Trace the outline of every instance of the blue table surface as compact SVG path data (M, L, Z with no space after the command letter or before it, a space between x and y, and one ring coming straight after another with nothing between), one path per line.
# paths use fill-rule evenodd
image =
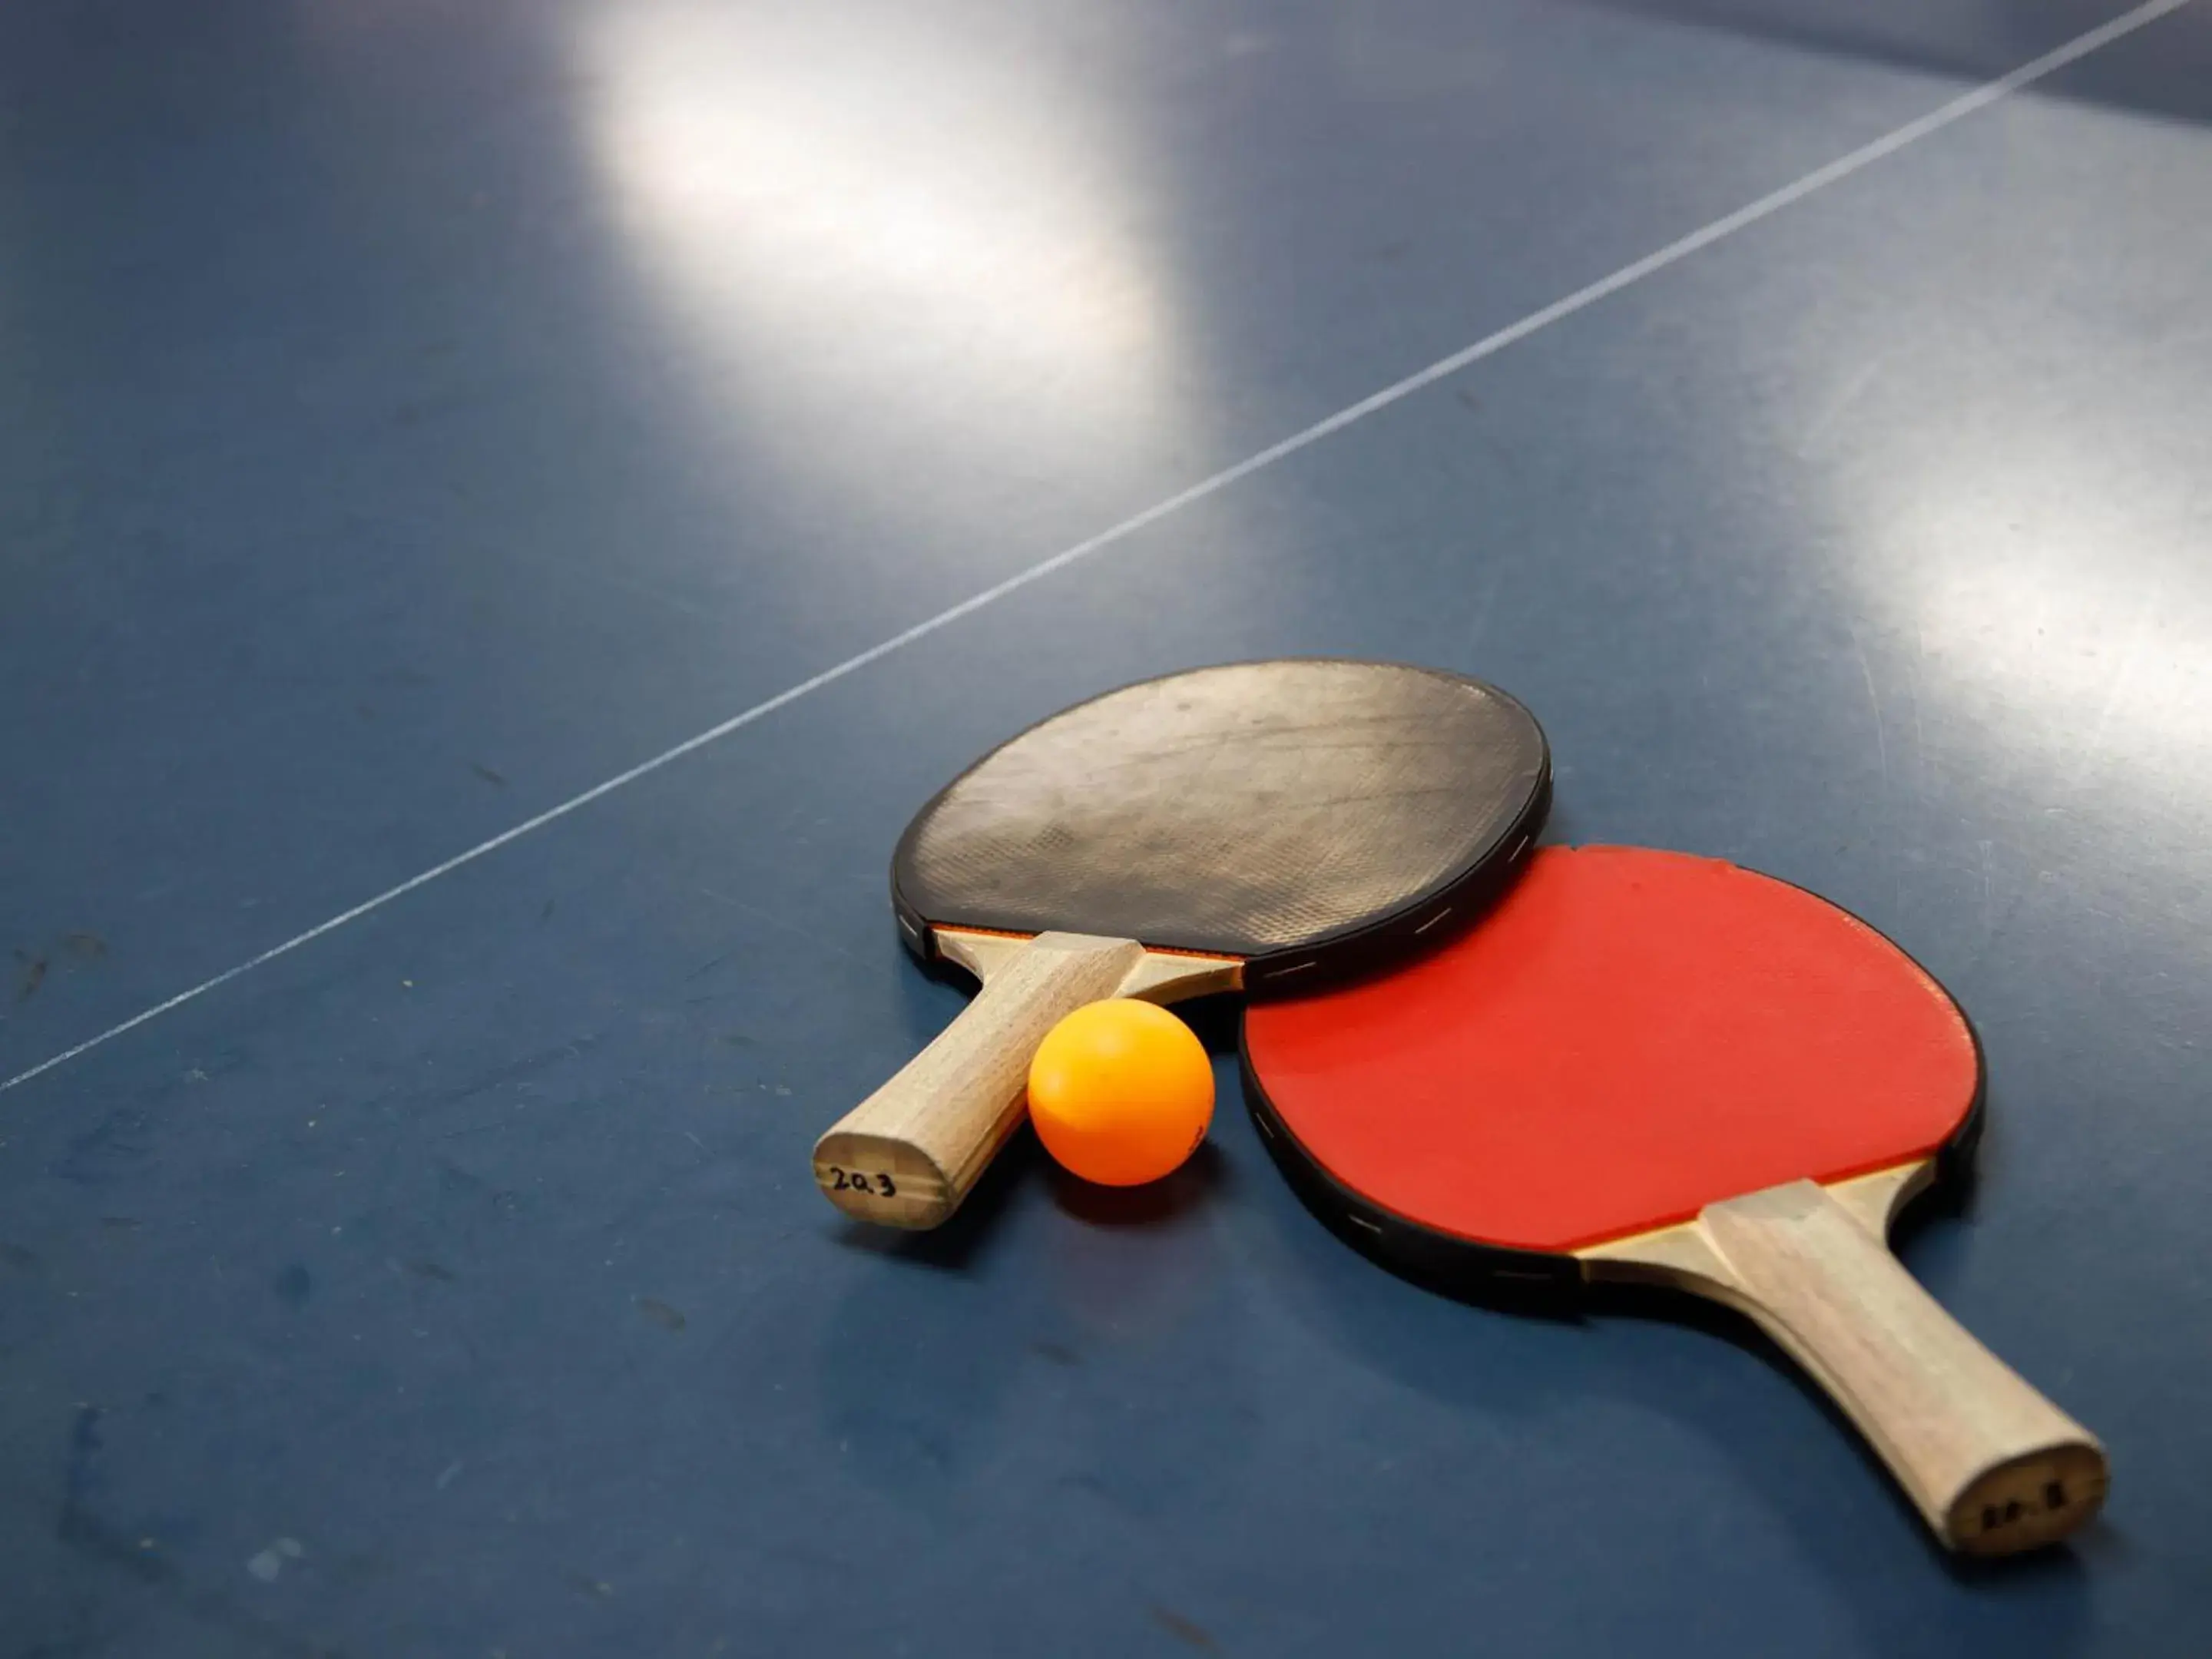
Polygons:
M799 8L581 0L106 1L0 11L0 1655L798 1655L2197 1656L2212 1650L2212 1102L2202 1045L2212 1024L2212 6L1751 0L833 2ZM1553 836L1722 854L1826 893L1905 943L1973 1012L1989 1051L1991 1125L1971 1201L1905 1237L1906 1264L1962 1320L2108 1442L2116 1481L2106 1516L2061 1549L1978 1569L1946 1560L1838 1418L1753 1340L1636 1310L1547 1321L1440 1299L1347 1252L1297 1205L1236 1106L1233 1014L1201 1013L1224 1097L1208 1148L1164 1190L1111 1204L1056 1178L1025 1139L948 1231L914 1239L847 1224L813 1190L809 1145L962 1006L902 955L883 891L889 850L913 807L984 745L1095 690L1194 663L1307 652L1408 658L1496 679L1540 713L1559 763Z

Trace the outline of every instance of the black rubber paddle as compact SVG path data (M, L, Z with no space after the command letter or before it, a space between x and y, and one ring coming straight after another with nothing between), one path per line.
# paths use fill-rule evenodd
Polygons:
M1164 1001L1217 991L1299 990L1406 959L1473 916L1504 885L1540 831L1551 799L1548 745L1529 711L1497 688L1449 673L1393 664L1293 659L1209 667L1132 685L1064 711L991 751L926 805L904 832L892 863L892 897L904 941L921 958L956 962L982 982L975 1000L921 1054L822 1138L813 1153L816 1176L832 1202L860 1218L916 1229L937 1225L952 1213L1023 1116L1025 1073L1037 1044L1057 1021L1086 1002L1118 995Z

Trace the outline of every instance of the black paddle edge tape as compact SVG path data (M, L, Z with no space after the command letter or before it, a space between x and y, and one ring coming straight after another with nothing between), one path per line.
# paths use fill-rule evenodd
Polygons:
M1501 700L1524 717L1536 740L1537 766L1527 799L1513 819L1454 876L1385 915L1298 946L1245 957L1245 995L1290 995L1336 985L1401 963L1455 937L1486 911L1510 882L1537 844L1553 801L1553 771L1548 735L1526 703L1496 684L1449 671L1377 659L1314 657L1259 659L1203 665L1226 668L1293 661L1401 669L1471 686ZM1088 705L1134 688L1204 669L1194 669L1128 683L1103 691L1044 718L994 747L929 799L909 821L895 848L890 870L890 902L902 945L926 968L939 971L942 960L933 934L938 925L960 929L961 922L933 923L907 901L899 886L899 872L913 841L940 802L970 773L1036 728Z
M1553 775L1548 741L1536 726L1540 754L1536 776L1521 811L1483 853L1448 884L1388 915L1302 947L1247 958L1243 988L1248 1000L1298 995L1382 973L1441 947L1479 921L1517 877L1537 847L1553 800Z
M1335 1179L1299 1143L1268 1100L1253 1066L1245 1035L1240 1027L1238 1057L1244 1102L1260 1139L1291 1188L1310 1212L1343 1242L1388 1269L1421 1286L1462 1299L1569 1314L1579 1307L1586 1290L1578 1261L1574 1257L1487 1244L1436 1231L1376 1205Z
M1247 1111L1273 1162L1305 1207L1338 1237L1387 1269L1424 1288L1480 1304L1571 1316L1592 1300L1607 1300L1625 1287L1587 1281L1577 1256L1483 1243L1433 1229L1379 1206L1336 1179L1297 1139L1268 1098L1250 1057L1248 1030L1239 1019L1238 1069ZM1935 1180L1899 1213L1914 1212L1939 1194L1956 1196L1969 1188L1974 1157L1985 1128L1988 1076L1985 1050L1975 1022L1941 980L1887 933L1809 888L1783 881L1869 927L1936 984L1959 1015L1973 1048L1976 1066L1973 1095L1958 1127L1936 1153Z

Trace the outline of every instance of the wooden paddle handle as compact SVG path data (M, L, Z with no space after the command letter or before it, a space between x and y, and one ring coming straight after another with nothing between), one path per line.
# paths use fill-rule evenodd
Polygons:
M1723 1297L1742 1308L1809 1372L1855 1420L1945 1545L1970 1554L2000 1555L2046 1543L2073 1531L2100 1506L2108 1482L2106 1459L2098 1440L2030 1386L1950 1317L1891 1255L1885 1243L1819 1185L1801 1181L1706 1207L1698 1224L1741 1294Z
M1116 994L1142 964L1146 952L1134 941L1048 932L1013 950L1001 965L988 967L981 991L957 1018L906 1067L823 1135L813 1151L814 1176L832 1203L860 1219L910 1229L934 1228L953 1213L1024 1116L1028 1067L1039 1043L1058 1021L1080 1006Z

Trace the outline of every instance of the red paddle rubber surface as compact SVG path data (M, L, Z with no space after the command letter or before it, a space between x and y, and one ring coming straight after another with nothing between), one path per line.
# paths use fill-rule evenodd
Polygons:
M1309 998L1252 1006L1246 1016L1247 1061L1268 1103L1305 1156L1340 1186L1417 1226L1475 1243L1561 1253L1691 1218L1707 1204L1800 1178L1833 1182L1936 1152L1966 1125L1980 1091L1979 1053L1966 1018L1936 981L1889 940L1847 913L1801 890L1723 862L1645 848L1544 848L1487 918L1438 952L1394 974Z

